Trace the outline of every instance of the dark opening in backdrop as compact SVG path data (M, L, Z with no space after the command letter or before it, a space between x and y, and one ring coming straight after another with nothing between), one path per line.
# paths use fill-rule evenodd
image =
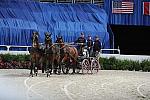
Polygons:
M150 55L150 36L149 38L150 32L150 27L146 26L135 26L119 25L110 25L112 30L114 34L115 44L115 48L118 48L118 45L121 51L121 54L138 55Z

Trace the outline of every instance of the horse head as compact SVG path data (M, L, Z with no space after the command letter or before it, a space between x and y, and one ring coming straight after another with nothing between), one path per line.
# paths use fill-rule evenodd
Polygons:
M51 33L46 32L45 35L45 44L51 46L52 44Z
M62 36L58 36L60 37L56 36L57 40L56 39L57 43L64 43L63 40Z

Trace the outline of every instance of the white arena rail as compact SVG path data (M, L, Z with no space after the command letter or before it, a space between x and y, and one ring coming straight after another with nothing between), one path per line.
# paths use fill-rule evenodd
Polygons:
M126 60L139 61L140 62L144 60L150 60L150 56L148 55L126 55L120 54L120 49L101 49L101 51L99 55L100 57L105 58L115 57L117 59ZM104 51L118 51L118 54L107 54L101 53Z
M32 46L23 46L9 45L0 45L0 47L3 47L7 49L5 50L0 50L0 54L16 54L14 55L21 54L29 54L29 48ZM26 48L26 50L22 51L9 50L11 49L9 48Z
M120 54L120 49L101 49L100 54L99 52L99 57L106 58L115 57L116 59L127 60L141 61L144 60L150 60L150 56L146 55L124 55ZM29 48L32 46L22 46L8 45L0 45L0 47L4 47L7 49L5 50L0 50L0 54L16 54L14 55L21 54L29 54ZM13 51L9 49L13 47L14 48L26 48L26 50L24 51ZM104 51L116 51L119 53L117 54L107 54L102 52Z
M120 49L101 49L100 53L104 54L103 53L103 51L114 51L112 52L117 51L120 56Z

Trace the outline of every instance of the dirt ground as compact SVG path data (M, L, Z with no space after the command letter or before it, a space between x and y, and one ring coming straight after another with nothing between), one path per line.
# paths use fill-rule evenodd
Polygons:
M105 70L100 70L99 73L95 74L89 74L81 75L83 74L67 75L51 75L51 76L47 78L45 74L39 73L37 77L29 77L29 70L21 69L1 69L0 72L0 100L150 100L150 72L145 72L127 71Z

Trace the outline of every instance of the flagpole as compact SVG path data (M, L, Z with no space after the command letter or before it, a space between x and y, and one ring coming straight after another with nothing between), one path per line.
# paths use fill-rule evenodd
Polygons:
M113 0L112 2L112 14L113 12Z
M143 3L143 16L144 14L144 1Z
M149 16L150 14L150 1L149 3Z

